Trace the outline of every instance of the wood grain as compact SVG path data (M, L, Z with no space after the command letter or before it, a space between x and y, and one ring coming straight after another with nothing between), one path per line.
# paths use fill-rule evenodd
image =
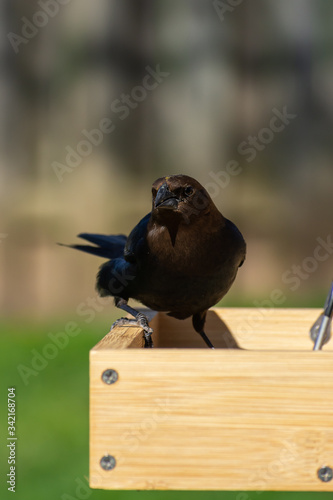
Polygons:
M309 327L319 314L318 310L284 310L280 316L271 311L265 315L264 324L256 325L257 333L244 338L240 335L252 310L236 309L213 310L211 334L220 326L219 315L241 349L173 348L138 349L114 348L115 338L108 334L90 353L90 487L110 489L231 490L333 491L333 481L322 483L316 473L321 466L333 466L333 356L330 343L320 352L312 352L312 344L307 337ZM163 329L177 320L157 314L155 321L156 342L165 343ZM102 382L101 375L107 367L118 371L118 381L110 386ZM116 458L116 468L105 472L100 465L100 460L106 453ZM170 334L179 339L179 331L173 329ZM126 336L137 337L129 331Z

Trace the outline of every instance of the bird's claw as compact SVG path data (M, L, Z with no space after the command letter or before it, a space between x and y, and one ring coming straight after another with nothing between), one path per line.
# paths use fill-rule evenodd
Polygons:
M111 326L110 330L118 326L129 326L133 324L133 323L137 324L135 320L134 319L124 318L126 317L122 317L118 319L111 325Z
M111 330L117 326L138 326L142 328L144 333L145 343L145 348L153 348L153 342L151 336L153 332L153 328L149 327L148 320L144 314L139 313L136 319L125 318L123 317L116 320L111 326Z
M149 326L147 317L143 314L139 313L136 318L137 324L141 326L143 330L144 334L145 342L145 348L153 348L153 342L151 336L153 332L153 329Z
M136 320L139 325L149 334L153 334L153 330L149 325L147 317L144 314L140 313L137 316Z

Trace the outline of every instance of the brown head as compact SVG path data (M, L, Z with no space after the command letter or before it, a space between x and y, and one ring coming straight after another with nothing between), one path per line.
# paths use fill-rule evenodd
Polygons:
M210 214L222 217L215 206L207 191L198 181L191 177L186 175L179 174L163 177L158 179L153 183L152 190L152 215L155 220L159 220L168 219L170 216L179 218L181 222L188 224L197 218Z

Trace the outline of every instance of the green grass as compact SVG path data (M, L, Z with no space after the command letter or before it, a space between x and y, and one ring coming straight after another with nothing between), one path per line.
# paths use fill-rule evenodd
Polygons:
M19 364L31 367L33 355L32 351L41 353L50 340L47 334L61 332L68 320L38 324L34 323L4 322L0 323L1 337L3 346L0 353L1 403L0 407L1 453L0 499L15 498L20 500L59 499L65 500L84 499L100 500L109 498L127 500L170 500L211 500L215 499L236 500L278 500L325 500L331 498L333 494L264 492L216 492L110 491L90 490L87 485L88 467L88 351L102 337L111 321L99 318L89 325L83 322L79 325L82 331L76 336L71 338L66 347L59 350L57 356L48 360L48 365L26 379L25 385L17 369ZM4 443L7 436L7 413L6 409L7 387L16 386L17 414L17 472L16 493L14 497L7 490L5 475L8 471L7 458L7 449Z

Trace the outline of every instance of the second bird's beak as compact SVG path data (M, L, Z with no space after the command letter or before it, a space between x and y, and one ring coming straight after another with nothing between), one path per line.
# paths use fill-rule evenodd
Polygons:
M159 189L156 196L154 206L156 208L175 209L178 207L178 203L179 201L176 195L170 191L166 182L159 188Z

